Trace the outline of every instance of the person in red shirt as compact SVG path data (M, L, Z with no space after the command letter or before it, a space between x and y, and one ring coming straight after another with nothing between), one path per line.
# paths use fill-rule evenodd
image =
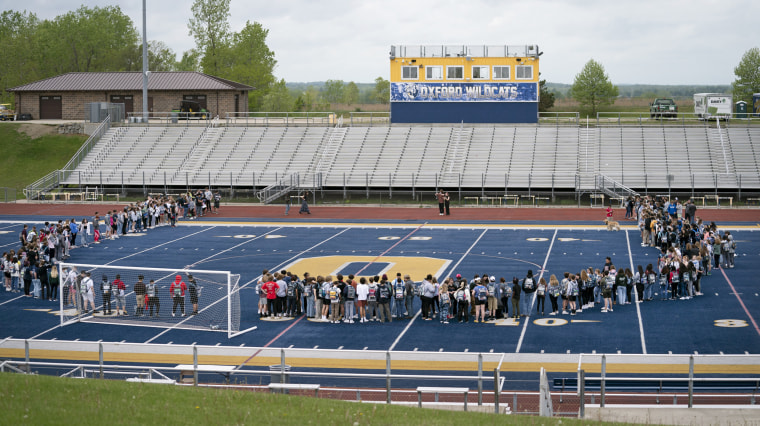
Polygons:
M612 220L613 210L611 206L612 205L608 205L606 211L606 217L608 220Z
M113 294L116 300L116 305L117 315L127 315L126 304L126 286L124 282L120 279L120 275L117 274L112 284L113 288ZM119 310L121 305L121 311Z
M262 290L266 292L267 302L267 310L270 316L274 315L276 311L275 307L277 300L277 293L278 286L271 274L268 274L265 279L266 281L262 286Z
M173 299L172 315L174 318L177 305L181 305L181 311L183 318L185 315L185 307L184 298L187 287L185 283L182 280L181 276L177 275L174 282L170 285L170 294Z

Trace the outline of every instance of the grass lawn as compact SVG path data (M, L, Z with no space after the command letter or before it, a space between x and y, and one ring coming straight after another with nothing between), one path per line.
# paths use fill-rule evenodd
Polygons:
M169 385L130 383L123 381L62 378L46 376L0 373L0 425L31 424L66 424L89 425L138 424L164 425L173 424L219 425L224 424L278 425L285 424L366 425L370 424L381 425L554 425L606 424L574 419L443 411L381 404L359 403L245 391L204 388L180 387Z
M0 150L3 154L0 158L0 187L16 188L18 197L23 199L23 188L50 172L63 167L87 139L87 135L67 135L57 134L57 126L23 124L15 123L1 123L0 128Z

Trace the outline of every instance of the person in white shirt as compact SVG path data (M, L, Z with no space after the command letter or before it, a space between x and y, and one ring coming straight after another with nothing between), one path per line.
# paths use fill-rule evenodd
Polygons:
M367 322L366 315L367 298L369 293L369 287L366 278L362 277L360 279L356 289L359 312L360 323Z
M85 275L80 284L82 295L83 304L82 307L82 312L86 314L88 305L89 304L92 313L96 313L99 311L95 310L94 301L94 284L90 276L90 272L85 272L84 276Z

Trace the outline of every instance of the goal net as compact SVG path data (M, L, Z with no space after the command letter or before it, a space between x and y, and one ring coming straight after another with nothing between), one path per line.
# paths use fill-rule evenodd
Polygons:
M229 338L240 334L240 312L239 275L224 271L135 267L70 263L58 263L60 284L60 317L62 326L80 322L104 323L131 326L204 330L227 332Z

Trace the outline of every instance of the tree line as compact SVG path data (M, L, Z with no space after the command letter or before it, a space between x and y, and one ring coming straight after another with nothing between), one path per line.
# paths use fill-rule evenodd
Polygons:
M298 91L287 90L285 81L276 79L273 72L276 65L275 53L269 48L266 41L269 31L259 23L247 21L240 31L233 31L230 26L230 0L194 0L192 7L193 16L188 23L189 35L194 38L196 47L178 55L162 41L152 40L148 42L148 69L152 71L197 71L248 85L254 88L249 94L249 109L253 111L273 111L316 110L335 102L352 103L360 100L367 103L388 103L389 83L379 76L373 87L360 90L356 83L332 80L318 89L313 87ZM142 41L135 23L117 6L91 7L82 5L78 9L61 14L52 19L40 19L33 13L26 11L5 10L0 15L0 44L3 48L3 59L0 63L0 103L13 103L13 94L6 89L70 72L142 71Z

